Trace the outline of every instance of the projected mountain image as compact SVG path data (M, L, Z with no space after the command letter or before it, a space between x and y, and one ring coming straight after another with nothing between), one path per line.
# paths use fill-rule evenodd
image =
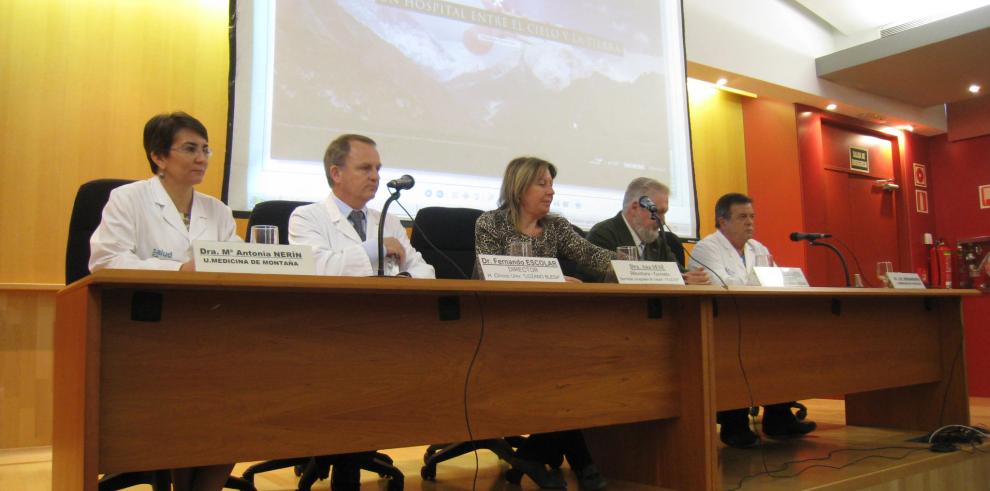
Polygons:
M617 55L519 35L496 35L490 29L368 2L312 2L293 12L279 10L275 20L279 35L274 75L272 158L290 160L319 160L328 141L341 132L364 132L379 141L386 164L442 171L497 176L510 158L523 154L541 155L559 164L569 177L588 176L576 185L622 187L632 175L648 174L665 180L668 176L667 110L661 96L666 91L657 56L628 53ZM423 30L423 25L444 24L444 29L433 33ZM604 173L577 169L602 167ZM281 30L297 30L287 36Z

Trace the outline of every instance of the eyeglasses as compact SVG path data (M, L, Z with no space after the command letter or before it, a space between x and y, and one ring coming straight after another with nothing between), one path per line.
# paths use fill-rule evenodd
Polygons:
M181 153L194 158L200 153L207 159L211 158L213 154L212 149L207 146L199 147L191 144L178 147L174 147L170 149Z

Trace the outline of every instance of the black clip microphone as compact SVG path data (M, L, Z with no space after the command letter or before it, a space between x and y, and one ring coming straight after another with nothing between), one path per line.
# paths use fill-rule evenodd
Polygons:
M644 195L640 197L638 202L639 206L653 213L659 213L656 205L649 197Z
M649 197L644 195L639 198L638 202L639 206L647 210L651 213L651 219L658 223L663 224L656 205Z
M397 191L402 190L406 190L410 189L415 185L415 181L413 177L409 175L404 175L396 179L390 181L386 184L388 188L393 189Z
M790 240L797 242L797 241L806 240L812 241L820 239L833 237L828 233L812 233L792 232L790 235Z

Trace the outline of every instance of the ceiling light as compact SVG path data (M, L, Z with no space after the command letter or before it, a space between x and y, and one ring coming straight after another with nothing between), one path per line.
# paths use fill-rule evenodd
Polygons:
M896 126L897 129L910 132L913 132L914 129L912 125L906 124L904 125L900 125Z
M831 103L827 105L826 108L828 111L834 111L836 110L838 106L834 103Z
M980 86L976 84L971 84L968 89L971 93L975 94L979 93L979 92L981 88Z
M727 79L725 78L720 78L714 83L718 86L723 86L727 84Z

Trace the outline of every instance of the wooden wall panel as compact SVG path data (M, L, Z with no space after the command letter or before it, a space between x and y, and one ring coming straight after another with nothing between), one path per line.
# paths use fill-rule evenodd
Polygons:
M31 291L0 289L0 449L51 445L52 432L52 377L54 306L55 290Z
M54 283L64 281L63 262L68 222L75 193L81 183L100 177L143 178L151 175L142 146L142 126L152 114L182 109L199 118L209 130L211 143L218 151L199 190L218 197L221 191L226 133L228 50L227 28L228 6L227 0L192 0L125 2L110 0L70 1L39 0L31 1L0 2L0 55L4 67L0 72L0 226L6 236L0 246L0 282Z
M691 121L692 143L700 232L702 237L714 231L714 204L721 195L731 192L747 193L747 178L746 157L743 126L743 111L740 96L724 92L703 84L688 83L689 109Z

